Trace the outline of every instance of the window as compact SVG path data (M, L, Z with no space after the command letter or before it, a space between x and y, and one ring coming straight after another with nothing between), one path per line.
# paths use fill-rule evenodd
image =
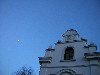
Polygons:
M72 47L68 47L65 51L64 58L64 60L69 60L73 59L74 53L74 51Z

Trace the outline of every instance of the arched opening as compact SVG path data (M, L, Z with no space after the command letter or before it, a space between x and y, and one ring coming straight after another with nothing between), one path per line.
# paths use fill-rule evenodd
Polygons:
M66 72L64 72L59 75L71 75L73 74Z
M74 71L70 69L61 69L63 70L59 70L56 74L57 75L74 75L78 74Z
M69 60L73 59L74 53L74 49L71 47L69 47L65 49L64 60Z

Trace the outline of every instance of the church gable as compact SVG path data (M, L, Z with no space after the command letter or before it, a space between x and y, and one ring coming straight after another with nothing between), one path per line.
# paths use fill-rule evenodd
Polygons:
M39 62L41 66L40 67L40 75L91 75L95 74L99 75L100 73L100 52L96 52L97 48L97 47L93 42L92 40L88 46L87 44L87 40L83 38L80 38L78 32L76 30L72 29L71 29L69 30L68 30L62 35L63 39L62 41L59 40L56 44L55 42L55 46L56 47L52 48L51 44L47 50L46 48L45 56L43 57L39 57Z

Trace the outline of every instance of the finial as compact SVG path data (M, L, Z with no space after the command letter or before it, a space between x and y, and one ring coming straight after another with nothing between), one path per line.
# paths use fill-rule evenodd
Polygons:
M49 49L52 49L52 45L50 43Z
M90 42L90 45L94 45L94 43L92 39Z
M60 44L61 42L61 40L57 40L59 41L56 43Z

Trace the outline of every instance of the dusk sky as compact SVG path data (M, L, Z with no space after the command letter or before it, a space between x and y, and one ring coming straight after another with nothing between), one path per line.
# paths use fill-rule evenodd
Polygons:
M0 75L12 75L13 72L15 72L24 66L32 67L37 75L39 75L40 66L39 64L38 57L43 57L45 53L45 48L46 50L51 43L54 48L56 42L59 40L62 40L62 35L65 31L69 29L73 29L77 30L80 35L80 37L83 37L87 39L89 44L92 39L97 46L97 51L100 51L100 0L0 0Z

